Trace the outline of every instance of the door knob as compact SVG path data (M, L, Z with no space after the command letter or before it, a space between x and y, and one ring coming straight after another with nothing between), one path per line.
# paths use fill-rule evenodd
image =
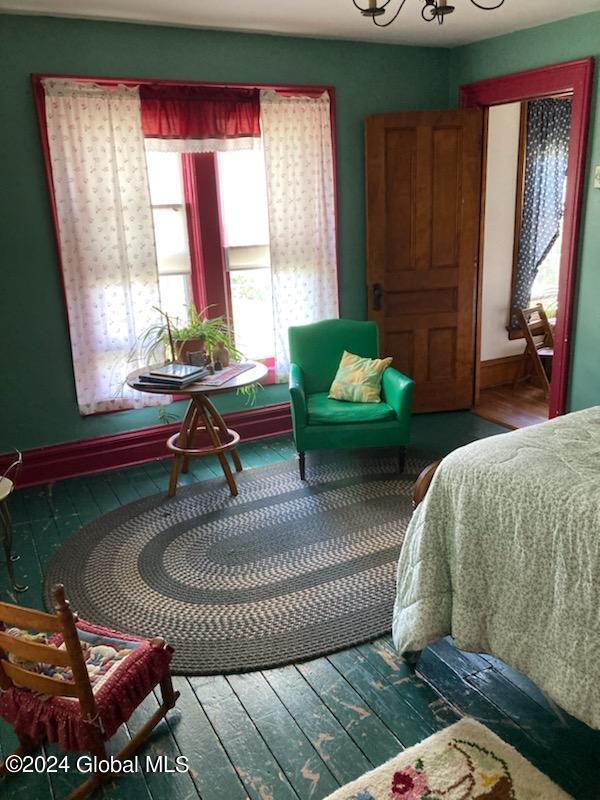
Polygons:
M379 311L382 309L383 293L383 289L380 283L373 283L372 286L372 311Z

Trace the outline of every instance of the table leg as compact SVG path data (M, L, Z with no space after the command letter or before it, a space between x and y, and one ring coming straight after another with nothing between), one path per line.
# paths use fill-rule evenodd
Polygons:
M213 404L205 396L206 405L207 409L217 424L221 434L226 437L227 435L227 426L224 420ZM239 455L236 448L234 448L230 451L235 468L237 472L241 472L243 469Z
M214 408L204 395L196 395L193 399L197 404L200 416L204 424L213 445L216 448L220 447L222 443L212 421L210 411ZM237 496L238 492L237 486L233 475L225 454L221 452L217 454L219 460L230 490L232 496Z
M186 442L186 447L192 447L198 424L198 411L196 407L194 407L189 426L187 427ZM185 455L183 459L182 472L187 474L189 470L190 455Z
M183 420L181 426L177 442L177 446L182 448L186 447L188 435L193 419L196 415L196 408L193 399L189 405ZM169 498L175 496L178 477L184 458L183 454L175 453L173 457L168 493Z

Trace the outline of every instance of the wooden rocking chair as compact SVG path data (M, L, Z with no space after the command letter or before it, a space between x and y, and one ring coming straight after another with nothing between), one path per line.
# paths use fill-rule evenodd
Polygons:
M13 727L20 743L14 754L25 755L46 740L57 743L63 750L86 751L99 759L107 759L106 742L157 684L161 684L162 704L115 758L121 760L129 758L176 702L179 693L173 690L169 667L173 651L162 638L148 640L107 630L77 619L66 600L63 585L53 587L56 615L0 602L0 713ZM95 647L105 653L107 648L115 650L115 660L100 658L105 673L98 680L89 676L85 652L91 653ZM114 775L97 772L73 791L67 800L77 800L86 796L103 783L112 780ZM29 635L32 630L53 635L49 638ZM5 761L0 764L0 775L6 775Z

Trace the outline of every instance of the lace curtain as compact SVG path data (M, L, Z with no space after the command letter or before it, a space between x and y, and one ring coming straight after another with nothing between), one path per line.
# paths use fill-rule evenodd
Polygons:
M108 89L93 84L45 79L46 117L57 212L67 310L78 406L82 415L168 402L169 398L135 392L122 384L126 374L137 365L128 360L141 332L160 320L154 308L160 304L157 267L138 89L121 86Z
M260 98L261 127L266 168L276 356L276 373L279 380L285 379L289 368L288 327L339 316L338 301L333 159L329 95L325 93L317 98L280 95L272 90L262 90Z

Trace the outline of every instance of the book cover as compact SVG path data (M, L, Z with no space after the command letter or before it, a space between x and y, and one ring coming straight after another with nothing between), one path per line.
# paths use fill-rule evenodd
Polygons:
M204 367L175 363L168 363L161 366L149 370L149 375L161 378L175 379L179 380L191 378L195 378L200 375L205 371Z

